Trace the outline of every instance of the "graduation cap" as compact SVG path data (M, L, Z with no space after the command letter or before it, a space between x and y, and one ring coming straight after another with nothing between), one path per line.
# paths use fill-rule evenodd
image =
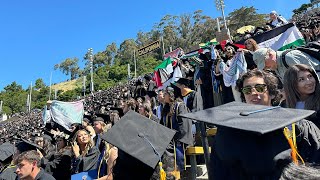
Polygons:
M181 84L182 84L188 87L190 86L190 80L185 78L181 78L177 81L175 82Z
M171 82L170 87L167 88L168 91L172 93L172 90L175 98L182 97L181 89L174 84L172 83Z
M98 116L94 118L93 121L93 122L102 121L100 122L105 122L105 119L99 116Z
M13 156L14 152L14 145L8 142L1 144L0 147L0 161L2 161L2 162L9 158L9 157Z
M286 127L286 126L299 121L309 116L314 113L314 111L308 110L304 110L284 108L278 106L274 107L265 106L261 105L254 105L245 103L237 102L232 102L223 105L208 109L192 113L184 114L180 115L180 116L216 125L219 127L223 127L256 133L257 134L265 134Z
M118 107L110 107L110 110L117 111L120 117L122 117L124 114L123 109Z
M111 144L117 147L127 155L137 160L148 167L154 169L159 161L173 137L176 132L141 115L133 111L129 111L107 132L101 138L105 140ZM134 163L132 166L136 166Z
M23 152L33 150L38 150L36 149L42 150L42 148L36 144L27 140L23 139L21 139L21 141L16 145L17 151L18 149L20 153Z
M146 92L147 94L150 98L158 96L156 95L158 94L154 91L148 91Z
M254 179L253 176L257 179L264 179L261 177L277 177L282 171L284 167L295 159L291 154L295 150L290 144L284 133L283 129L288 126L305 118L314 113L314 111L306 110L283 108L279 106L274 107L259 105L255 105L237 102L232 102L224 105L192 113L184 114L179 116L216 125L219 128L215 137L213 157L212 162L217 162L212 164L213 179L221 179L225 178L227 170L229 170L228 179ZM269 178L272 179L280 179L278 178ZM244 178L244 173L247 176Z

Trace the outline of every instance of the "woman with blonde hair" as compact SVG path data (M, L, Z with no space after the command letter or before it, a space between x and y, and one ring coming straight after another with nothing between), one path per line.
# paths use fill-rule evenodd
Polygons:
M91 138L89 132L83 129L81 129L76 132L73 139L72 146L73 155L74 155L72 163L72 170L73 174L87 171L97 169L98 159L100 154L99 150L95 145L94 147L94 143Z
M104 133L101 137L105 145L105 147L103 152L103 156L99 162L98 169L98 173L97 180L112 180L113 178L113 171L112 171L117 159L118 155L118 148L106 142L106 136Z

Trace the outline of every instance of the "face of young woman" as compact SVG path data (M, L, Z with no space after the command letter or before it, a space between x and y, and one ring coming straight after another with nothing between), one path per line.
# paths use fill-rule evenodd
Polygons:
M244 95L246 103L252 104L261 105L271 106L271 98L267 89L267 87L263 78L259 77L252 77L244 80L242 92L244 93Z
M313 76L309 71L299 71L298 74L297 89L300 95L300 100L304 100L310 96L311 94L315 92L316 83L316 79Z
M251 50L253 50L253 46L251 42L248 40L245 42L245 45L246 49Z
M78 144L81 144L79 145L83 144L87 144L89 141L90 140L89 135L87 132L83 131L79 131L77 136L77 140Z

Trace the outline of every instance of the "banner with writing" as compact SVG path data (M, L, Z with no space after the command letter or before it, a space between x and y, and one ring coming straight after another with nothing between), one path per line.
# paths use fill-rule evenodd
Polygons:
M156 40L158 41L153 42L150 44L144 47L139 49L138 51L138 55L140 56L148 53L158 48L160 48L160 40Z

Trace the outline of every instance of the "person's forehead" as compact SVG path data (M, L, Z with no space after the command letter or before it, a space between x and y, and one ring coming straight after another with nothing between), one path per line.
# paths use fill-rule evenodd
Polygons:
M307 75L312 74L308 71L299 71L298 73L298 77L303 77Z
M86 131L82 131L82 130L78 132L78 135L87 135L88 133Z
M244 80L243 86L245 86L250 85L261 84L265 83L264 79L262 77L254 76L249 78L248 78Z

